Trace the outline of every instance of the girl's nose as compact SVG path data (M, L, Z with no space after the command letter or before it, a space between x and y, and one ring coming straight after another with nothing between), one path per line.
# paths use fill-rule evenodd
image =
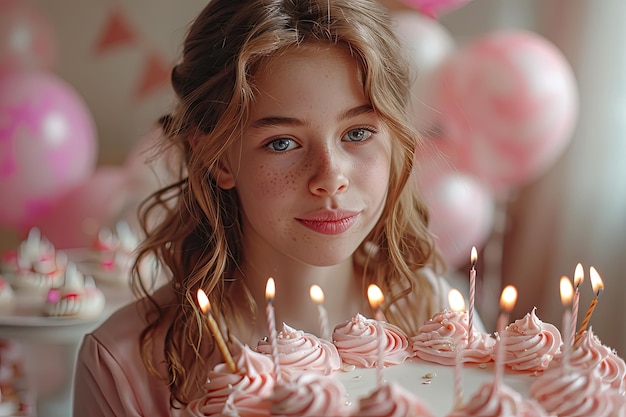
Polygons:
M313 157L318 160L314 162L315 171L312 176L309 184L310 192L316 195L325 196L333 196L346 190L349 185L349 181L346 175L346 161L329 149L323 151Z

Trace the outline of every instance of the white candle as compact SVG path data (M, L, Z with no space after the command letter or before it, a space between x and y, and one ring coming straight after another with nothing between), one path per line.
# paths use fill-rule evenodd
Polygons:
M280 367L276 341L277 335L273 302L275 295L275 286L274 279L270 277L267 282L265 295L266 297L266 317L268 329L268 340L271 347L273 362L274 360L274 367L276 382L280 381Z
M505 330L509 320L509 315L515 305L517 297L517 291L515 287L511 285L507 285L502 291L500 301L500 314L499 314L497 327L500 339L496 347L495 374L494 381L494 390L499 391L503 382L503 378L506 354L505 335Z
M324 293L320 286L316 285L312 285L310 288L310 296L313 301L318 305L319 323L320 338L327 340L330 340L331 336L330 335L329 324L327 312L323 305L325 297L324 298Z
M469 274L469 300L468 323L468 343L471 343L473 335L473 320L475 301L476 272L477 254L476 248L472 247L470 259L471 263L471 268Z
M384 349L386 342L386 338L383 327L380 320L375 320L378 343L377 348L377 385L379 389L383 384ZM384 296L379 287L372 283L368 288L367 294L370 305L376 315L379 310L380 305L384 302Z

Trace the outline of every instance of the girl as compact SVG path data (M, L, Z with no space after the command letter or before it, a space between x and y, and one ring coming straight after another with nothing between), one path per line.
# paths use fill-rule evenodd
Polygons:
M252 346L267 333L263 310L267 278L276 278L276 322L316 333L317 317L307 290L314 283L327 290L326 303L331 324L343 323L358 313L371 314L364 291L371 282L379 285L386 295L385 318L413 334L422 322L441 309L442 283L431 270L439 261L427 228L428 212L416 192L412 167L418 138L408 119L409 68L385 10L372 0L212 0L190 27L180 63L173 68L172 83L180 102L170 117L163 118L164 146L181 152L181 180L155 193L140 210L146 237L138 261L155 253L172 280L152 295L137 276L134 283L145 297L118 312L84 340L78 357L75 384L75 416L177 415L187 403L200 395L209 369L223 361L195 299L199 288L209 295L212 311L227 331L227 341L237 340Z

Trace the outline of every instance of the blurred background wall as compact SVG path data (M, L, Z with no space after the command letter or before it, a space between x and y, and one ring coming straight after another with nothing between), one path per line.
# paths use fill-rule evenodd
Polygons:
M572 278L577 262L584 264L586 277L581 287L580 315L584 314L594 294L589 281L589 266L597 267L606 289L601 295L591 323L603 342L626 355L625 307L621 298L625 294L626 240L626 144L623 136L626 106L626 53L624 49L626 4L619 0L476 0L460 3L455 10L439 10L429 19L403 25L405 40L416 49L424 49L419 68L424 80L434 80L445 72L450 84L443 83L447 101L441 99L443 92L429 90L427 81L416 86L416 120L434 146L451 155L442 165L464 165L454 171L465 171L463 181L454 176L445 187L434 179L424 184L440 213L438 234L450 258L450 278L465 285L471 245L479 247L477 306L490 328L497 313L497 298L503 284L516 284L520 293L513 317L520 317L536 306L540 319L560 324L562 310L557 283L563 274ZM94 161L68 182L74 192L64 202L40 206L39 223L67 245L90 240L100 225L122 215L131 216L138 199L156 185L143 166L139 150L155 136L154 123L174 102L168 82L169 69L176 60L188 25L206 1L188 0L183 2L144 0L125 2L110 0L31 0L47 22L55 53L44 69L69 84L81 98L95 125L94 148ZM15 227L7 221L0 225L0 249L13 248L24 234L24 224ZM518 155L513 144L492 152L485 147L503 135L502 131L527 133ZM503 97L498 110L470 121L471 103L475 108ZM410 2L383 1L395 13L416 13ZM498 45L499 35L523 29L523 39ZM462 100L469 106L451 123L446 113ZM503 109L527 123L507 125ZM560 126L557 133L547 134L540 129L552 123ZM544 92L553 93L560 101L542 101ZM525 91L516 91L515 76ZM557 145L548 151L541 147L553 142ZM69 160L81 159L81 154L69 154ZM444 227L451 224L458 225L450 231ZM69 230L80 222L79 231ZM79 217L90 211L90 219Z

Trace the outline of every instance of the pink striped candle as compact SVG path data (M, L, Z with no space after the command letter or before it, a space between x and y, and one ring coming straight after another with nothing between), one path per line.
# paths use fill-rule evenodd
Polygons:
M274 363L274 368L276 381L280 382L280 366L277 347L277 340L276 342L277 335L273 302L275 295L275 284L274 279L270 277L267 282L265 295L266 297L266 317L268 329L268 340L270 344Z
M571 337L570 344L573 345L574 339L574 335L576 334L577 318L579 307L579 301L580 295L579 288L584 279L584 270L582 264L578 263L575 269L574 276L574 292L572 308L570 327L570 335Z
M574 289L568 276L562 276L560 282L560 295L562 304L564 308L562 327L564 342L563 340L562 365L565 370L569 364L569 354L571 347L571 335L572 335L570 322L571 320L571 309L570 304L572 300Z
M475 301L476 271L475 267L477 262L477 251L475 247L472 247L470 259L471 263L471 267L469 275L469 300L468 323L468 343L471 344L473 336L473 320Z
M377 387L381 388L384 382L383 376L384 358L383 356L384 352L384 347L386 342L384 330L380 320L376 320L375 324L378 342L377 353ZM368 300L375 316L378 316L380 306L384 301L384 295L378 286L374 284L370 284L367 291Z
M496 347L494 387L495 392L500 391L503 381L503 377L506 357L505 330L509 320L509 315L515 305L517 297L517 291L515 287L511 285L507 285L502 291L500 301L500 315L499 313L497 328L500 339Z
M463 351L465 347L462 343L464 339L460 338L455 341L454 349L455 351L454 386L455 407L460 406L463 400L463 377L462 373L463 369ZM451 289L448 294L448 298L450 307L453 312L461 313L465 311L465 303L463 295L456 289ZM469 333L468 335L468 343L469 341Z

